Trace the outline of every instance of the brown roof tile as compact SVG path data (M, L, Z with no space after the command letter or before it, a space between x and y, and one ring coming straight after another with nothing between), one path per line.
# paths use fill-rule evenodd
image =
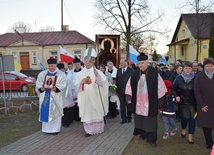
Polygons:
M62 43L62 32L60 31L55 31L53 32L42 32L24 33L19 33L22 35L24 40L30 41L42 46L47 45L61 45ZM94 44L94 41L93 41L80 33L76 31L68 31L63 33L63 43L64 45L69 44ZM1 35L0 36L0 47L5 47L10 46L10 45L22 40L21 36L15 33L6 33Z

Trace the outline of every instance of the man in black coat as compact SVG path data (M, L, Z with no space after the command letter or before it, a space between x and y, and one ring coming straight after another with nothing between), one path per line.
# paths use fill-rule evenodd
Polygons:
M73 79L76 75L76 74L82 70L81 66L81 62L79 58L77 57L75 57L74 61L73 59L73 64L74 68L71 72L71 76L73 76ZM79 109L77 95L77 93L74 89L73 91L74 95L73 93L74 97L75 95L74 100L75 104L74 109L74 120L78 122L80 122L81 118L79 116Z
M143 53L141 53L137 58L138 60L139 68L134 71L131 77L131 79L128 83L126 87L127 101L129 104L130 111L134 114L134 124L135 126L134 135L136 135L140 134L140 138L145 139L147 140L152 147L156 147L157 135L157 127L158 103L162 101L163 101L164 97L163 97L167 91L166 87L162 79L157 70L149 66L148 65L148 56Z
M129 122L130 124L132 117L131 118L131 113L128 109L128 105L126 101L125 89L126 87L127 82L132 74L134 70L132 68L128 67L128 63L127 60L123 59L121 59L120 61L121 69L120 67L117 71L116 80L116 84L117 88L116 90L119 97L120 103L120 108L122 121L119 123L123 124L127 122Z
M172 74L173 73L169 71L167 67L166 67L164 63L160 63L159 68L159 72L160 76L164 79L162 80L169 80L169 79Z
M198 63L196 62L194 62L192 63L193 67L193 71L195 76L196 76L202 71L199 71L198 67Z

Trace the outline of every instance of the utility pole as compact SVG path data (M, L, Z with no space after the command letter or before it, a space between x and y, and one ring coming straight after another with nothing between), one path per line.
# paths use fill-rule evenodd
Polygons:
M61 36L62 42L61 40L61 45L63 48L63 32L64 34L63 25L63 0L61 0Z
M61 0L61 30L63 33L63 0Z

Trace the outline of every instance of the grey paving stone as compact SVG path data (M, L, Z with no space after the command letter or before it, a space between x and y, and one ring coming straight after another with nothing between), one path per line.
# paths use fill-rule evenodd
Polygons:
M84 131L82 123L78 122L74 122L69 128L62 128L61 132L57 135L51 135L45 134L40 131L28 136L21 139L11 144L4 147L0 148L0 155L18 155L16 154L25 155L52 155L56 154L65 155L120 155L128 144L132 138L133 127L133 123L128 123L121 125L119 116L118 118L108 120L108 131L107 127L104 133L85 138L84 135Z

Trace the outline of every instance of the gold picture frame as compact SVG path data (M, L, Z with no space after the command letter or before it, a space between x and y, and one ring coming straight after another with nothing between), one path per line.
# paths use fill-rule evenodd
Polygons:
M48 89L52 89L56 84L57 76L55 75L45 75L45 79L43 84L43 88Z

